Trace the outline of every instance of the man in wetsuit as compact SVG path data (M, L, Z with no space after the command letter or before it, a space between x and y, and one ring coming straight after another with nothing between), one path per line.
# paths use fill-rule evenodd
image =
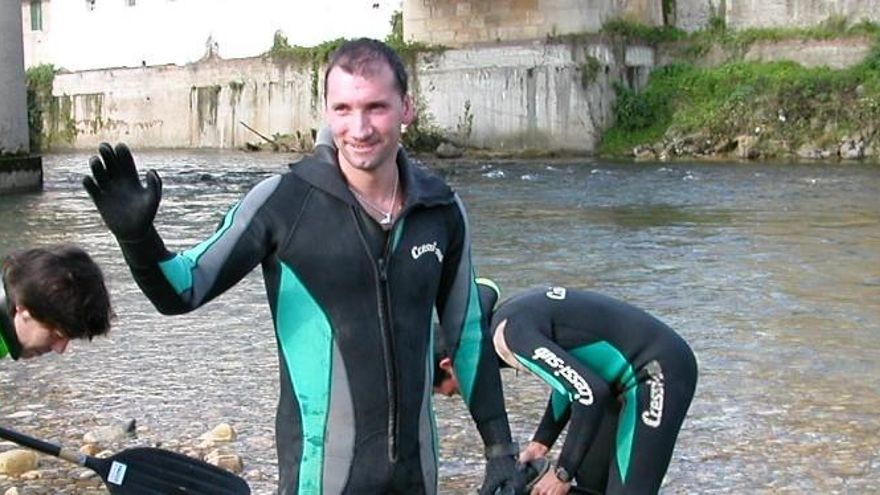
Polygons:
M100 268L85 251L73 245L62 244L21 250L7 255L2 261L2 282L0 286L0 359L9 356L16 360L36 357L52 351L61 354L65 351L71 339L88 339L108 333L113 315L109 297Z
M535 483L531 493L535 495L566 494L575 479L580 493L637 494L657 493L669 464L677 436L695 391L697 372L696 360L687 343L669 327L649 314L627 303L591 292L560 287L549 287L526 291L502 303L492 314L490 327L496 351L503 361L514 368L534 373L553 388L547 408L531 442L521 452L519 460L525 463L546 455L567 423L569 428L556 465ZM441 354L436 354L435 391L448 395L456 391L455 374L451 367L453 360ZM499 292L492 281L478 279L483 307L493 308Z
M331 57L325 76L325 118L332 133L333 146L317 145L315 153L292 165L288 172L262 181L230 210L214 235L188 252L169 253L153 225L162 187L156 171L149 171L143 188L128 147L102 144L84 184L110 230L115 234L137 283L161 313L186 313L212 300L261 264L278 345L281 387L276 422L281 494L436 494L437 460L431 391L432 315L436 308L455 359L463 395L485 444L487 463L481 494L493 493L499 488L518 490L524 482L515 468L516 446L511 440L496 359L484 328L471 263L467 219L460 199L442 180L413 165L399 146L402 124L412 123L414 108L407 90L407 74L398 54L379 41L362 39L345 43Z

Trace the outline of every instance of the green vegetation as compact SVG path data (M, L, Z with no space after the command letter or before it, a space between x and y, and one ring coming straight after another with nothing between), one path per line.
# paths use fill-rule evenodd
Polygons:
M802 30L788 29L729 31L717 21L705 31L691 35L688 41L699 44L711 42L735 48L741 55L750 44L760 40L805 39L823 39L853 36L872 36L875 40L873 51L860 65L848 69L806 68L793 62L758 63L745 61L739 56L717 67L706 68L687 61L659 68L652 73L648 86L639 93L619 84L615 88L617 99L614 110L616 123L603 137L599 152L606 155L628 154L637 146L661 147L684 142L689 147L685 153L707 154L736 145L731 141L747 135L755 145L755 156L776 157L792 155L805 146L815 149L830 149L845 139L869 140L880 131L880 26L864 22L848 27L840 20L832 19L819 26Z
M687 38L688 34L682 30L671 26L650 27L624 18L617 18L611 20L604 24L600 32L604 35L623 39L628 42L639 41L651 44L655 44L682 40Z
M61 116L69 115L69 104L61 107L59 103L52 95L52 90L56 69L50 63L29 68L26 73L28 119L30 146L31 152L36 153L50 149L52 144L60 141L72 143L76 133L75 124L72 119L66 117L60 122ZM49 128L44 128L44 124L48 124Z
M596 79L602 68L602 63L595 57L591 56L587 56L585 62L579 66L578 70L581 72L581 87L586 90Z

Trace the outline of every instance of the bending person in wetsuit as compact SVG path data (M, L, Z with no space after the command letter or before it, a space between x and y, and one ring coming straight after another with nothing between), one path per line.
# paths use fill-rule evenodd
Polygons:
M49 352L64 353L71 339L90 339L108 332L114 316L102 273L99 267L85 251L73 245L61 244L20 250L9 254L2 259L2 282L0 286L0 359L9 356L15 360L33 358Z
M543 417L531 441L520 453L520 462L526 462L546 455L565 426L569 426L556 466L537 481L531 494L567 494L574 480L581 491L614 494L644 494L657 492L668 467L679 431L694 394L697 378L697 364L693 353L685 341L669 327L646 312L624 302L592 292L555 287L528 290L507 300L494 311L490 326L497 354L509 366L534 373L553 389ZM450 358L438 354L435 358L435 392L448 395L456 390ZM484 307L492 307L498 296L497 286L480 278L480 292Z

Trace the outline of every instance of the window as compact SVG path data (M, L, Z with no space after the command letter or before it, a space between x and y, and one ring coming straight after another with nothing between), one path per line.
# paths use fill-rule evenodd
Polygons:
M31 31L42 31L42 5L41 0L31 0L30 5L31 27Z

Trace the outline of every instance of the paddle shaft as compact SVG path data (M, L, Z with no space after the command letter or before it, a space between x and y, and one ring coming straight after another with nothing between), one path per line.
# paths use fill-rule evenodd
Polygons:
M0 427L0 438L8 440L29 448L85 466L85 460L86 456L77 452L62 447L6 428Z

